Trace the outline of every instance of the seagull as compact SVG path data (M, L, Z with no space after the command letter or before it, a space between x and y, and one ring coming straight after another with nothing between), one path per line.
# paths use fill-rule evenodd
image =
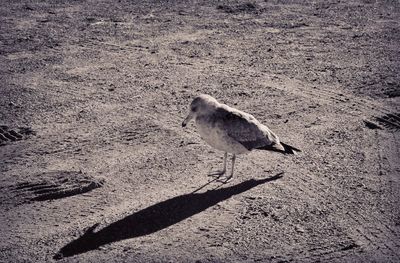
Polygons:
M232 163L230 175L226 177L225 183L229 181L233 178L234 167L237 154L241 154L248 153L252 150L267 150L277 152L284 154L295 154L302 151L280 141L279 137L266 126L262 124L252 115L224 104L220 103L210 95L203 94L198 96L191 102L189 114L182 123L183 128L193 119L195 119L197 129L203 140L216 149L224 152L224 160L223 169L209 174L211 176L216 176L219 178L226 174L226 168L228 153L232 153Z

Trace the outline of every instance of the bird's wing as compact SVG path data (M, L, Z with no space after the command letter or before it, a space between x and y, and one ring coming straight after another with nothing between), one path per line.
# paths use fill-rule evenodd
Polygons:
M244 146L247 150L273 145L280 142L277 136L265 126L261 124L251 115L232 108L226 107L220 107L215 111L215 115L216 125L219 129L223 130L226 134Z

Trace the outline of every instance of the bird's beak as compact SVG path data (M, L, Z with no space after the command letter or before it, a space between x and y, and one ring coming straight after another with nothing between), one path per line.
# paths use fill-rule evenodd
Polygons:
M190 121L194 116L194 113L192 112L191 111L182 123L182 127L185 127Z

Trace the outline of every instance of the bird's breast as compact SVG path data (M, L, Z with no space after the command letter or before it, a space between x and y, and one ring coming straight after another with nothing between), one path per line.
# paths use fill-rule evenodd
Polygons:
M223 136L221 131L216 127L215 123L211 118L203 117L199 117L197 118L196 119L196 123L197 129L202 138L208 143L212 146Z
M219 150L232 153L236 153L236 154L248 152L248 151L244 146L237 142L233 139L222 129L216 125L216 121L211 118L203 117L199 117L201 118L196 118L196 123L197 129L201 137L205 141L211 146Z

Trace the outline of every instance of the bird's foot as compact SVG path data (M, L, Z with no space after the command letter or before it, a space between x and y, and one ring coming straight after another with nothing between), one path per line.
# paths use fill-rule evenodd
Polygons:
M226 169L219 170L213 171L212 172L212 168L211 166L210 173L209 171L208 176L214 177L215 178L219 178L226 173Z
M233 175L232 174L229 176L222 176L218 177L217 181L222 183L224 184L229 182L233 179Z
M226 170L219 170L215 171L210 171L208 174L208 176L212 177L219 178L226 173Z

